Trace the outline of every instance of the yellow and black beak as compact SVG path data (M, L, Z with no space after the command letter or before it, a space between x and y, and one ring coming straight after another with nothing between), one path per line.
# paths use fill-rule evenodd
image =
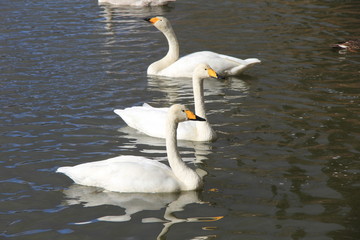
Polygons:
M215 71L216 70L211 69L213 68L208 68L208 72L209 76L217 79L224 79L224 77L218 75Z
M191 111L189 110L185 110L185 112L187 116L188 120L201 121L205 121L207 120L196 115Z
M144 18L144 20L150 23L155 24L158 20L159 22L159 18L157 17L151 17L149 18Z

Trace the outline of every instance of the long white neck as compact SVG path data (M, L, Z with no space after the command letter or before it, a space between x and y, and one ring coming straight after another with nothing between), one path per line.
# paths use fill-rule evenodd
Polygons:
M179 56L179 45L175 34L171 26L170 25L167 29L162 31L166 38L168 42L169 48L168 52L165 57L153 63L148 67L147 72L148 74L153 75L157 74L158 73L162 70L169 66L173 63L178 60Z
M194 97L195 113L198 116L206 119L206 115L204 99L204 92L203 85L204 79L194 76L193 79L193 93Z
M207 119L206 116L206 112L204 98L204 89L203 85L204 83L204 79L194 76L193 77L193 90L194 100L195 110L195 114L202 118ZM201 121L197 122L196 123L196 127L199 135L201 135L205 138L213 140L215 140L217 137L216 133L212 128L209 122L207 121Z
M167 128L166 145L167 155L170 167L171 167L174 174L178 179L182 183L181 190L194 190L199 189L202 185L202 181L198 174L193 170L186 165L181 158L181 157L177 148L177 140L176 135L178 123L169 115L167 122Z

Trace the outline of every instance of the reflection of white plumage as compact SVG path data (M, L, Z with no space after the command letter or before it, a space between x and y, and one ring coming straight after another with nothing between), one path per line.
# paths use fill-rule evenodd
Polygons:
M173 2L177 0L98 0L99 3L107 3L117 5L137 6L159 6L166 5L170 2Z
M219 74L225 76L235 76L241 74L244 70L257 63L262 62L256 58L250 58L244 60L237 58L208 51L197 52L184 56L179 59L179 45L175 34L169 21L164 17L158 16L145 19L147 21L151 23L166 36L169 46L169 51L165 57L153 63L148 67L147 72L150 75L156 75L170 77L186 77L191 78L194 68L200 63L206 62Z
M190 204L205 204L199 198L197 191L186 191L178 193L120 193L105 191L99 191L99 189L77 185L73 185L65 190L66 202L69 205L81 204L85 207L93 207L105 205L116 206L124 209L125 213L122 215L111 215L103 216L83 222L74 223L78 225L94 223L99 221L114 222L119 222L130 221L133 215L147 210L146 216L155 212L156 216L165 209L164 218L150 217L141 218L141 223L155 223L162 222L164 227L156 239L166 239L166 235L170 229L175 224L189 222L200 222L207 223L220 220L224 216L189 217L185 217L186 214L185 207ZM174 212L181 212L182 217L178 217ZM206 237L202 236L201 239L209 239ZM141 217L143 214L138 214L137 217ZM114 210L114 212L123 212ZM194 239L199 239L195 237Z
M73 185L63 191L66 196L66 203L69 205L81 204L85 207L93 207L105 205L110 205L124 208L125 214L121 215L103 216L96 219L85 222L77 223L82 224L100 221L107 221L118 222L129 221L132 215L138 212L149 210L159 210L166 207L170 203L174 201L182 194L192 193L194 191L189 191L181 193L122 193L106 191L100 191L100 189L96 188L78 185Z
M162 116L166 115L169 108L155 108L145 103L143 106L139 106L123 109L117 109L113 111L120 116L129 126L153 137L165 138L166 134L165 125L165 118ZM216 139L216 134L209 123L207 122L183 122L179 124L177 131L177 139L183 140L200 141L211 141ZM195 108L195 113L202 118L206 118L204 98L203 83L203 79L210 77L218 78L217 73L209 66L205 64L200 64L195 69L193 75L193 88Z
M103 188L110 191L123 192L176 192L181 191L196 190L202 187L202 180L200 176L183 162L177 149L176 130L179 122L190 120L205 121L191 112L182 105L176 104L171 106L167 114L166 131L167 135L166 140L166 146L168 159L170 168L166 165L156 161L142 157L134 156L121 156L102 161L86 163L71 167L60 167L57 172L63 173L72 179L75 183L83 185Z

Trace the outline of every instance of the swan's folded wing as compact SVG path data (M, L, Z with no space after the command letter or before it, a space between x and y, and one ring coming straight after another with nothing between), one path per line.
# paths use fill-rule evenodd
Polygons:
M186 77L191 78L194 70L196 66L202 63L206 63L212 68L220 75L226 76L231 75L237 75L247 68L255 64L260 62L260 60L255 58L250 58L245 60L209 51L200 51L202 52L197 52L181 57L177 61L161 71L160 71L159 75L171 77Z
M82 164L71 167L61 167L56 171L63 173L72 179L75 183L87 186L91 186L103 188L110 191L123 192L165 192L169 190L168 188L177 188L179 187L170 168L167 166L154 160L149 159L137 156L121 156L106 160L87 163Z
M145 105L147 106L142 106L134 107L123 109L117 109L113 111L117 114L125 121L127 125L133 128L150 136L162 138L165 138L165 127L167 115L168 108L154 108L149 105Z

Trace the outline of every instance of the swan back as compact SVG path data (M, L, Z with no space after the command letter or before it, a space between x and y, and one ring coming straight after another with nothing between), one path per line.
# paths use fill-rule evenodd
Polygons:
M120 192L176 192L181 190L181 187L173 173L169 167L157 161L138 156L131 156L120 156L100 161L85 163L70 167L62 167L58 168L57 172L65 174L72 179L75 183L87 186L99 187L109 191Z

